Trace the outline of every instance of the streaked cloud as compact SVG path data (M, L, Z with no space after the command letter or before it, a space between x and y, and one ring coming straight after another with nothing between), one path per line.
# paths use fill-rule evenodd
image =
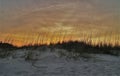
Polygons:
M20 35L25 37L24 33L41 33L48 32L48 33L59 32L64 34L66 32L70 35L75 35L75 39L77 36L78 38L82 36L80 35L84 33L87 34L92 34L96 35L96 31L98 35L99 34L103 33L102 34L106 33L108 34L112 32L114 32L118 35L120 35L120 4L119 6L120 1L118 0L58 0L19 0L21 1L15 0L0 0L0 7L0 31L2 34L3 35L7 33L14 34L14 33L19 35L17 38L19 39Z

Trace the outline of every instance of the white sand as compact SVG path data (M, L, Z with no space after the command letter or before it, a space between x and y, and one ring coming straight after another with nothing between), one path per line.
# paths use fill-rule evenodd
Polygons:
M24 58L25 56L28 52L28 50L19 50L17 51L7 58L0 59L0 76L120 76L120 57L113 56L107 55L97 55L92 54L93 58L88 59L80 57L80 58L76 60L72 59L69 59L65 57L60 57L58 54L58 52L52 52L48 51L42 52L36 51L32 51L33 55L33 59L38 59L37 61L31 60L33 61L26 61ZM48 50L50 49L45 49ZM63 51L65 50L60 50Z

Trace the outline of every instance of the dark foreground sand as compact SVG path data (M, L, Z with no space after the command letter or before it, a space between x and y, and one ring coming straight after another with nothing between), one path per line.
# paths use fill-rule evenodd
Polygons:
M25 60L24 56L27 52L27 50L23 50L21 51L19 50L15 52L10 56L6 58L1 58L0 61L0 76L120 76L120 57L108 55L103 55L95 54L91 55L92 57L93 58L89 58L79 57L78 59L70 58L66 58L68 57L58 55L58 53L56 52L48 52L50 51L40 52L40 53L36 51L32 53L34 53L33 57L30 59L34 59L32 60ZM36 59L38 60L35 60Z

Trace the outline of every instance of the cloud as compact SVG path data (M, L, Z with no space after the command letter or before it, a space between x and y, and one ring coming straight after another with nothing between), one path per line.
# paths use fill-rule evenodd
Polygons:
M115 29L119 26L116 26L119 24L117 16L120 16L117 12L117 11L110 10L111 4L106 2L110 2L106 0L105 1L105 3L103 3L104 1L104 0L59 0L61 1L55 0L35 0L35 3L34 2L32 6L31 2L33 2L33 0L31 0L29 1L21 1L21 3L25 2L24 5L25 3L29 4L30 7L25 7L25 4L23 7L25 8L20 7L23 4L19 4L21 5L17 7L21 8L19 13L15 11L13 12L17 14L15 14L9 15L10 12L6 12L8 15L4 21L0 22L1 23L0 26L1 27L0 30L10 32L22 32L29 31L29 33L32 29L32 32L56 31L57 31L60 29L62 29L64 31L71 31L76 30L81 32L85 30L88 31L95 30L93 29L99 30L103 29L105 27L104 31L105 30L110 29L110 26L113 26L114 23L114 25L113 29ZM23 11L21 11L21 9L26 10L27 10L27 12ZM38 5L33 6L37 3ZM110 0L111 1L113 2L114 1ZM105 4L104 5L100 5L103 4ZM104 6L105 10L103 8ZM106 9L108 8L109 10ZM115 5L115 2L114 3ZM30 9L31 8L33 9ZM50 29L52 30L49 30Z

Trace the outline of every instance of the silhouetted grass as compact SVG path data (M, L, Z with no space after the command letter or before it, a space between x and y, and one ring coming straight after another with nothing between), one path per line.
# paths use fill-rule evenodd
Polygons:
M92 53L97 54L108 54L115 55L117 55L115 56L120 55L120 46L114 46L114 47L111 45L107 45L97 46L99 45L93 46L89 44L87 44L83 42L73 41L69 41L71 42L66 42L60 43L53 45L55 44L51 44L52 47L56 47L61 49L65 49L70 52L83 53L90 53L94 54Z
M18 48L10 44L6 43L0 43L0 57L3 58L8 56L12 53Z
M4 57L8 56L17 49L29 49L27 50L31 49L34 50L40 47L47 47L51 49L52 51L54 48L63 49L64 49L68 52L77 53L81 55L84 54L108 54L117 56L120 55L120 46L114 46L114 47L111 45L107 45L103 44L105 45L102 44L102 46L97 46L99 45L94 46L89 44L87 44L84 42L72 41L68 41L70 42L56 43L58 44L43 45L36 45L38 44L34 45L30 45L19 47L17 47L7 43L0 43L0 57L4 58ZM30 58L28 55L28 60ZM44 51L44 49L41 50Z

